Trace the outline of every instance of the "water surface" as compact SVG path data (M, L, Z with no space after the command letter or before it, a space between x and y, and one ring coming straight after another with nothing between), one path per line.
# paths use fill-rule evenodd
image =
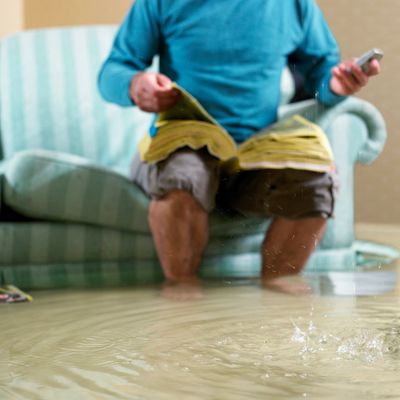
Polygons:
M191 301L173 301L163 298L158 287L76 291L71 290L34 292L34 303L3 305L0 309L2 323L0 349L0 399L161 399L319 399L400 399L400 292L397 280L400 267L392 266L363 272L316 275L307 278L314 294L306 296L293 296L261 289L257 282L247 281L236 282L230 281L209 283L205 285L202 299Z

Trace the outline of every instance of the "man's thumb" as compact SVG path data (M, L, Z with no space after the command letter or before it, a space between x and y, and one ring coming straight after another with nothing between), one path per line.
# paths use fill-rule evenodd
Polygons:
M162 74L157 74L156 79L157 77L157 83L160 87L161 88L165 90L168 90L172 88L172 81L166 76Z

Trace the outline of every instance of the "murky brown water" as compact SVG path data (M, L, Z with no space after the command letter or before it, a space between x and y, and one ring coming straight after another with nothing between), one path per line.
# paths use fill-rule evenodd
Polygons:
M163 298L158 288L131 288L107 290L36 292L34 303L5 305L0 308L1 322L0 363L0 399L189 399L400 399L400 295L397 280L399 267L353 274L340 273L311 277L309 281L314 291L314 295L298 297L263 290L254 282L228 282L209 284L204 289L204 299L193 301L177 302Z

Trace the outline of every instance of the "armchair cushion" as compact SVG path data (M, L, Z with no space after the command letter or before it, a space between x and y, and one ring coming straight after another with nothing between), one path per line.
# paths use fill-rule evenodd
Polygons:
M148 232L147 216L145 211L148 201L144 194L124 176L109 169L97 165L84 158L64 153L60 153L43 150L28 150L17 153L9 162L5 173L4 192L4 200L6 204L20 214L33 218L46 221L76 222L138 232Z
M149 234L150 230L147 221L148 198L128 178L110 169L99 166L84 158L67 154L41 150L26 150L18 153L9 160L5 174L4 187L4 201L6 205L20 214L37 220L81 223L126 231ZM232 217L223 215L216 212L212 217L211 226L211 234L217 236L230 236L250 234L265 232L268 222L256 218Z

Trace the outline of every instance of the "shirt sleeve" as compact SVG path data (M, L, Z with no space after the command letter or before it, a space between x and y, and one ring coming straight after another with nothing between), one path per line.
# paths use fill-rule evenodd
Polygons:
M330 80L332 76L332 68L340 62L340 52L336 41L321 11L314 0L297 0L300 4L300 17L303 30L303 37L296 51L289 56L289 62L294 70L300 73L304 78L305 91L310 95L315 96L318 101L327 105L333 105L343 100L346 96L339 96L330 90Z
M132 78L138 73L144 70L150 66L154 56L159 52L159 45L160 31L158 9L158 0L136 0L130 10L118 31L109 55L103 65L98 76L98 87L101 94L104 99L122 106L132 106L134 103L129 94L129 89Z

